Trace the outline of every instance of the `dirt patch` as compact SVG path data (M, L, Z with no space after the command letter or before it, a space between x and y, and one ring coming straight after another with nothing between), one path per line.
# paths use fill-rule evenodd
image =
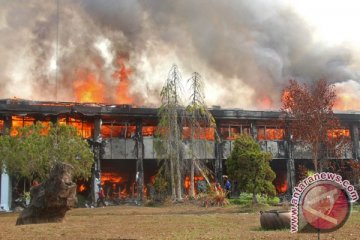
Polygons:
M12 213L0 214L0 239L114 239L230 239L317 239L316 234L312 233L300 234L291 234L288 230L274 231L264 231L260 229L259 216L259 212L248 213L244 213L244 209L237 206L232 205L224 207L216 207L206 208L194 206L190 204L177 204L177 205L162 207L145 207L123 206L89 209L76 209L69 211L63 223L50 223L33 225L15 226L15 224L18 213ZM354 211L344 227L335 232L326 234L322 234L321 239L360 239L360 212Z

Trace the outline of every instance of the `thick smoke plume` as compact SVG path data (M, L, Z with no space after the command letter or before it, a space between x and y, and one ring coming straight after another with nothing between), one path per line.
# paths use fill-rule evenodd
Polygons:
M345 86L359 86L358 64L353 58L351 49L342 46L328 47L312 38L312 31L285 1L247 0L214 1L210 0L155 1L111 0L104 1L90 0L73 1L67 0L50 1L46 0L29 1L15 0L0 0L0 80L3 86L0 90L1 98L15 97L38 100L77 101L74 89L79 87L76 83L80 75L92 75L103 85L105 94L100 100L107 102L116 102L116 81L112 76L119 67L120 58L132 72L129 78L129 93L135 105L159 106L159 92L172 65L177 64L182 72L185 80L194 71L200 72L205 82L207 104L250 109L279 108L280 92L291 77L306 82L325 78L339 86L342 92L351 91ZM58 59L58 69L57 78L55 73L56 59Z

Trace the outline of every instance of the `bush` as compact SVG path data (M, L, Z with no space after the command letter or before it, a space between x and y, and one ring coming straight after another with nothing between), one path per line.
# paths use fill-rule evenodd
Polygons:
M226 197L226 192L225 192L221 190L216 191L212 189L211 189L206 193L201 193L197 195L196 199L200 204L200 205L205 207L216 206L223 206L229 204L229 202L227 198Z
M244 205L252 203L253 197L251 193L241 193L239 198L237 199L230 199L230 202L233 204L240 205ZM281 200L277 197L269 197L271 196L257 194L257 197L258 203L263 204L267 204L274 205L279 203L280 201Z
M155 192L154 196L151 196L155 201L164 202L167 196L169 185L167 180L162 171L161 171L156 175L154 184L153 185Z

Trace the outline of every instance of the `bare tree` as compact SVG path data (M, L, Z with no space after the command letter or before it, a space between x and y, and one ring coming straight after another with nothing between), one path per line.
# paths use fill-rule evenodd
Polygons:
M182 201L181 166L180 160L182 143L181 134L181 126L179 114L183 108L181 105L180 100L179 93L181 89L181 76L176 65L174 65L170 71L164 87L161 92L162 105L159 109L159 122L156 134L155 149L159 158L166 159L165 163L169 165L168 169L169 169L171 181L172 197L175 200Z
M195 153L195 148L197 139L202 135L206 135L206 131L215 127L215 121L211 113L209 112L204 100L203 85L202 79L199 73L194 72L192 76L188 81L190 84L190 92L191 90L190 103L186 109L187 115L186 119L190 128L190 152L191 156L190 171L190 189L189 194L192 199L195 195L194 179L195 165L200 167L200 164L195 162L199 159L198 158ZM204 149L207 150L206 142L206 138L204 142L205 144Z

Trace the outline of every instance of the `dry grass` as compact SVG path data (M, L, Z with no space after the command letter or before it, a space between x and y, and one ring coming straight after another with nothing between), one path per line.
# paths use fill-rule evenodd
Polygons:
M290 234L287 230L277 231L262 231L260 228L259 217L259 213L243 213L244 209L234 206L202 208L189 204L177 204L177 205L161 207L147 207L121 206L91 209L75 209L68 212L66 219L63 223L56 223L32 225L15 226L16 219L18 215L17 213L10 213L0 214L0 239L117 239L229 239L317 239L315 234ZM360 239L360 213L356 210L347 222L344 227L335 232L321 235L321 239Z

